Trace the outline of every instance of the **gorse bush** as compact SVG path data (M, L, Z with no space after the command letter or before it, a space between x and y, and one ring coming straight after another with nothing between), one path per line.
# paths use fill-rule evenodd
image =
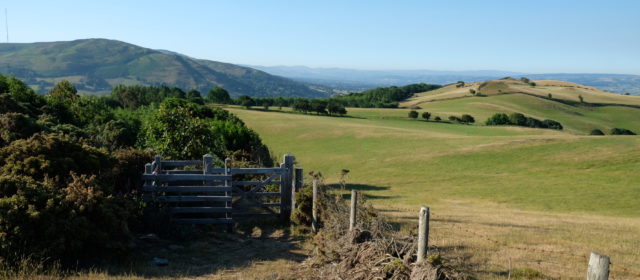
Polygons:
M184 92L178 88L162 87L121 86L114 89L111 97L79 96L73 84L65 81L58 84L45 96L38 95L17 79L0 75L0 267L11 266L26 258L43 259L70 264L105 256L119 256L126 251L132 237L132 229L141 229L144 223L140 220L142 211L139 195L142 183L141 176L145 164L151 161L154 154L161 153L165 156L183 159L200 158L206 153L213 153L220 159L235 153L245 155L246 159L271 165L269 152L256 133L246 127L242 121L227 111L202 106L200 94L195 91Z

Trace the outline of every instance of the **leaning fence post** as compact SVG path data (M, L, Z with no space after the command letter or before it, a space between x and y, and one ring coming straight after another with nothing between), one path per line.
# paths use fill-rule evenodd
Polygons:
M357 216L357 205L358 193L356 190L352 190L351 193L351 201L350 210L349 231L352 231L355 227Z
M318 229L318 217L317 213L318 203L318 179L314 178L312 182L312 225L311 223L313 233L317 233Z
M426 259L428 250L429 221L430 215L430 211L428 207L422 206L420 210L419 217L419 229L418 248L417 263L421 263Z
M290 154L286 154L284 157L283 166L284 172L282 176L280 199L280 209L281 217L282 221L286 222L290 221L292 201L292 196L293 174L293 165L295 160L294 156Z
M588 265L587 280L607 280L609 275L609 271L610 259L609 257L595 252L591 252L589 263Z

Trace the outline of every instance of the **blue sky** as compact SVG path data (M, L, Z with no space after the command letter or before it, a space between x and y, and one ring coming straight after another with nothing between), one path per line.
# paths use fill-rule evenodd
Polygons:
M575 1L564 0L546 1L461 1L452 0L430 1L239 1L71 1L67 0L47 1L0 1L0 8L8 8L10 42L60 41L87 38L106 38L119 40L150 48L171 50L194 57L241 64L266 65L304 65L314 67L337 67L365 69L502 70L534 73L555 72L640 74L640 1L631 0ZM4 15L3 11L0 39L5 42Z

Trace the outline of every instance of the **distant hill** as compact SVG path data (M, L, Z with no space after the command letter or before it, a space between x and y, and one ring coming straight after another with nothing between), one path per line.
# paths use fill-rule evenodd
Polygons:
M176 86L185 89L196 89L204 93L215 86L222 86L235 96L244 94L259 97L289 96L294 97L316 97L329 95L329 93L305 84L250 68L232 64L193 58L169 51L148 49L120 41L103 39L85 39L72 41L32 43L8 43L0 44L0 73L12 75L24 80L39 92L45 92L60 80L65 79L75 84L79 91L91 93L105 93L110 91L112 87L119 84L164 85Z
M250 66L268 73L293 79L304 82L312 83L345 90L359 91L376 87L417 83L448 84L460 81L471 82L498 79L509 76L517 78L524 76L535 80L559 80L577 83L617 93L629 93L635 95L640 95L640 75L602 74L564 74L560 73L544 74L532 74L516 72L489 70L467 71L404 70L364 70L337 68L313 68L302 66Z
M600 129L606 132L615 127L621 127L640 132L640 96L627 96L603 91L593 87L568 82L551 80L534 80L535 86L519 80L509 79L503 79L469 83L462 85L451 84L435 90L417 94L399 105L405 107L418 107L435 115L445 118L451 115L471 114L480 122L484 122L487 118L496 113L522 113L528 116L540 119L551 119L559 121L565 126L565 130L577 134L587 134L593 129ZM472 90L477 94L471 94Z

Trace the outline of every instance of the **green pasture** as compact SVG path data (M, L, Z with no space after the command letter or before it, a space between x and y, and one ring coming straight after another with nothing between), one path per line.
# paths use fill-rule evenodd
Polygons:
M362 190L378 204L400 207L413 207L423 204L436 204L445 200L459 199L496 202L522 209L635 217L640 216L640 136L581 136L593 123L602 128L616 124L639 131L640 121L636 109L615 107L583 108L567 108L562 105L537 104L524 102L528 96L503 95L494 97L494 106L505 106L535 117L556 119L568 127L567 131L510 127L492 127L419 121L406 119L407 109L348 109L350 117L334 117L232 108L227 108L245 121L247 125L257 131L275 155L290 153L295 155L299 164L307 171L321 171L329 183L337 183L341 169L350 169L347 181ZM424 109L442 117L446 113L462 113L466 108L481 122L496 109L481 103L485 98L478 97L421 104ZM542 99L532 97L536 102Z

